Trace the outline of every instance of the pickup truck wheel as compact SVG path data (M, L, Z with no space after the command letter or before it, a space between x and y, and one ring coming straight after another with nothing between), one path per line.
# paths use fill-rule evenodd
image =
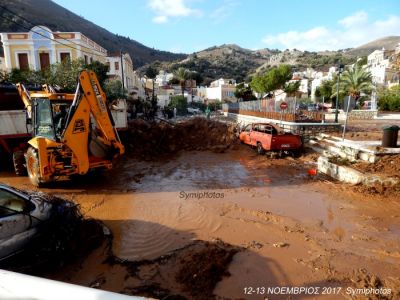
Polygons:
M24 151L21 150L13 152L13 162L15 173L18 176L25 176L26 174L25 159L24 155Z
M26 161L27 171L29 178L31 182L34 186L39 187L41 186L41 180L40 175L39 160L37 150L31 147L27 150L26 157Z
M265 150L263 148L262 144L259 142L257 142L257 153L261 155L265 154Z

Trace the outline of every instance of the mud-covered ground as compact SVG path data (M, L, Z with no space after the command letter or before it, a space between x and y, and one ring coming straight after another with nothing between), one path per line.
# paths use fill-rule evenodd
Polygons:
M290 158L273 160L256 154L254 150L242 145L236 145L220 153L209 151L181 151L150 158L129 154L122 158L111 172L86 176L72 182L59 183L42 190L77 202L86 216L102 220L112 232L114 238L84 258L47 275L50 278L127 294L149 296L161 299L253 299L289 299L288 294L274 295L267 288L290 287L305 287L309 293L317 292L322 299L350 298L350 293L358 293L358 299L364 299L368 289L355 290L355 288L372 288L382 294L378 298L398 299L400 295L400 203L398 198L358 192L348 186L334 182L325 177L308 175L308 170L315 167L312 154L297 160ZM0 172L0 181L23 189L33 189L27 178L16 177L9 172ZM303 294L290 299L310 299L310 295Z
M375 141L382 140L383 133L383 129L385 126L389 126L393 125L400 126L400 120L391 120L377 119L375 120L349 120L347 126L345 137L346 139L364 141L368 140ZM342 136L342 132L332 135ZM400 134L397 142L400 144Z

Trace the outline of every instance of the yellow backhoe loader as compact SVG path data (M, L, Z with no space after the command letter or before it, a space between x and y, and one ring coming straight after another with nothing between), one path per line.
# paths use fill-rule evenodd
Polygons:
M16 86L25 104L28 114L31 118L32 128L32 139L28 141L29 147L25 155L27 172L33 185L38 186L52 181L63 180L74 174L84 175L90 170L97 168L111 169L113 159L123 154L124 149L114 125L113 120L107 106L105 94L102 90L94 72L90 71L81 71L75 94L57 93L51 86L43 85L43 91L29 92L21 85Z

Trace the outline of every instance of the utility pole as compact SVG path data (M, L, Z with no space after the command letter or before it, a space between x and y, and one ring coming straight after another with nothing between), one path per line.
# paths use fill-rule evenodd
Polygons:
M339 95L339 90L340 78L340 74L342 73L344 66L344 65L339 63L338 66L338 73L337 90L336 103L335 108L336 106L335 115L335 123L338 123L338 111Z
M121 68L122 85L122 87L124 92L125 86L124 80L125 82L124 75L123 60L123 55L122 50L120 50L120 54Z

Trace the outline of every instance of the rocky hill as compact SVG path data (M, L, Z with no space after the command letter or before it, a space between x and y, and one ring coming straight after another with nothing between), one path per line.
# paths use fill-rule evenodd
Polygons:
M202 74L205 84L218 78L231 78L235 79L239 82L248 80L250 76L257 73L264 72L273 67L282 64L287 64L292 65L294 69L301 71L309 67L319 70L326 70L339 61L346 64L355 62L358 56L350 55L343 51L335 51L322 53L293 50L287 50L283 51L267 49L255 50L244 49L236 45L229 44L225 44L218 47L213 47L191 54L186 58L182 60L173 62L155 62L149 65L158 70L162 69L172 71L180 67L184 67ZM150 66L148 65L142 67L139 71L143 72Z
M249 79L251 75L264 72L273 67L282 64L287 64L292 65L295 70L302 71L310 67L317 70L326 71L332 66L338 63L349 64L353 63L359 58L363 58L377 49L394 49L396 45L400 42L400 36L396 36L378 39L356 48L333 51L314 52L294 50L284 50L284 51L269 49L251 50L240 47L234 44L227 44L211 47L201 51L191 54L183 60L171 62L156 62L151 64L152 68L172 71L180 67L184 67L202 74L205 85L211 81L222 77L235 79L239 82ZM144 72L149 65L141 67L140 71Z
M373 52L375 50L379 50L383 48L390 50L394 49L400 42L400 36L390 36L382 38L381 38L355 48L348 50L348 54L352 55L361 56L366 56Z
M184 58L188 55L182 54L176 54L164 51L155 50L127 37L120 36L112 33L105 29L79 16L49 0L1 0L0 5L18 14L17 16L0 7L0 32L26 32L35 25L43 25L48 27L53 31L76 31L81 32L112 53L121 51L128 52L134 61L134 66L138 67L156 60L165 61L170 61Z

